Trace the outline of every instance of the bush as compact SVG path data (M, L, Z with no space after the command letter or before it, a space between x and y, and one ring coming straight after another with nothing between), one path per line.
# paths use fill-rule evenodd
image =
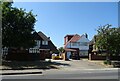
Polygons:
M111 65L111 61L110 60L106 60L105 59L104 64L108 65L106 64Z
M105 59L104 64L107 64L107 60L106 61Z

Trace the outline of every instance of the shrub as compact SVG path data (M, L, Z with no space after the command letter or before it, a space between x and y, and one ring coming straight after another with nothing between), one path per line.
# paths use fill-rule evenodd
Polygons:
M104 64L108 65L106 64L111 65L111 61L110 60L106 60L105 59Z
M106 61L105 59L104 64L107 64L107 60Z

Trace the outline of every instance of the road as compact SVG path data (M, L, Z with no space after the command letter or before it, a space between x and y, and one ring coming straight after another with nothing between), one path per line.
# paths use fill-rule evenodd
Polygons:
M65 70L49 70L43 71L43 74L31 74L17 75L5 75L1 77L4 79L118 79L118 69L94 69L96 70L91 69L87 69L85 70L69 70L71 71Z
M4 79L118 79L118 68L107 68L98 64L93 63L86 61L82 61L83 60L79 61L62 61L59 63L65 63L59 66L61 68L59 69L44 70L40 70L42 71L42 74L26 74L22 75L24 74L20 75L5 75L1 77Z

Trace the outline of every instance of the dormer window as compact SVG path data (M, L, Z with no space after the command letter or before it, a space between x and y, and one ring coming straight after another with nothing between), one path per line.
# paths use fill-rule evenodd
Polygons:
M48 41L42 41L42 45L48 45Z

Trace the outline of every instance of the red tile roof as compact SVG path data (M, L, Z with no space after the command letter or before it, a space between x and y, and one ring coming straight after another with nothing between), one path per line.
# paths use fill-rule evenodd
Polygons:
M80 38L81 37L77 34L76 34L65 44L64 48L66 48L67 45L71 42L77 42Z
M70 41L73 42L77 42L80 38L81 37L77 34L73 36Z

